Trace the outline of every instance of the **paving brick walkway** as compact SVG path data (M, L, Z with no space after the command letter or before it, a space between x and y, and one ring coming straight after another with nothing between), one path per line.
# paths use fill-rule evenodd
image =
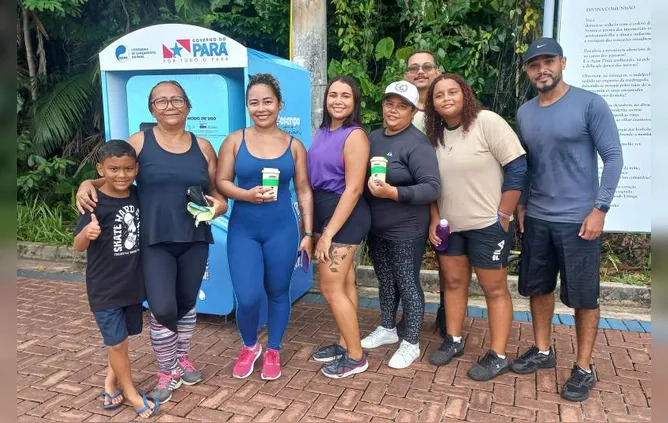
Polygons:
M380 348L370 353L370 370L347 380L330 380L319 373L320 364L308 359L318 345L336 339L333 318L326 305L301 301L295 304L282 355L283 375L277 382L261 381L258 370L247 381L231 378L231 368L239 350L240 339L234 324L213 316L200 316L190 357L202 370L204 382L196 386L179 388L153 421L403 421L438 421L449 420L484 421L642 421L651 419L651 334L604 329L600 332L594 354L599 381L589 400L581 404L568 402L559 398L558 389L568 377L574 358L575 329L568 326L555 326L554 337L558 360L558 369L540 371L537 375L506 374L490 382L476 382L466 378L466 372L488 345L486 318L466 318L467 353L447 366L438 368L428 363L426 356L440 345L440 337L435 332L433 315L427 315L422 340L423 356L421 361L404 370L390 369L387 364L394 348ZM131 421L135 415L128 406L108 411L100 408L97 396L103 386L106 357L97 328L87 307L84 284L18 277L17 282L17 416L19 421ZM156 368L146 332L130 342L135 380L143 391L152 389ZM533 342L530 323L514 321L507 354L512 359ZM379 310L363 307L360 311L361 330L366 333L379 323ZM267 342L264 331L260 341Z

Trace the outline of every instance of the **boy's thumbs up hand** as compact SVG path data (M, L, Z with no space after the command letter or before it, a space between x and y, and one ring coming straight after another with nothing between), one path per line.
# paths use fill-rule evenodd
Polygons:
M91 213L91 221L86 227L86 235L89 240L94 240L98 238L101 232L101 229L98 221L94 213Z

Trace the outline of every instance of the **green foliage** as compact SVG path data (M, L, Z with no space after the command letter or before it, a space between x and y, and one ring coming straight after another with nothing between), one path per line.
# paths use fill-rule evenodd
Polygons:
M74 161L60 157L54 157L49 159L36 155L30 155L27 161L28 166L33 169L17 177L17 182L18 194L26 198L31 198L41 194L48 197L52 195L71 194L74 188L71 178L67 171L71 166L76 165Z
M50 87L37 101L32 104L32 128L33 134L32 151L36 154L44 155L52 153L58 148L63 147L63 141L72 139L79 129L85 125L85 119L95 103L97 94L91 72L85 72L72 75L63 78Z
M289 26L290 2L285 0L212 0L202 3L210 3L209 10L196 20L205 26L223 33L236 40L243 42L247 46L265 52L283 57L288 57Z
M79 16L81 13L81 7L89 0L24 0L22 1L24 9L40 12L50 12L59 17L72 16Z
M390 59L394 50L394 40L390 37L385 37L379 41L376 45L375 52L375 56L376 60L385 59Z
M36 197L31 201L27 203L17 203L17 240L22 241L41 242L53 245L72 245L73 239L73 232L78 216L77 210L73 206L55 205L49 206L42 200Z
M427 49L436 53L436 60L441 70L461 74L473 87L482 103L511 120L519 105L525 98L527 90L518 56L536 34L539 15L536 11L542 2L538 0L404 0L398 10L389 10L387 2L368 0L353 3L343 0L331 0L334 7L334 27L331 32L336 38L337 51L332 52L328 69L329 78L339 74L350 74L360 82L363 96L363 121L371 130L380 124L380 100L385 85L403 77L407 59L411 52L420 49Z

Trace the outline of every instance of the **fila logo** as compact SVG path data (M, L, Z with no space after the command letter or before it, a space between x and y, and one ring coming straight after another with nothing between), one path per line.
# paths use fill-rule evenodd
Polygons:
M492 260L494 261L498 261L500 260L500 256L502 252L505 245L505 240L500 241L497 245L499 248L493 251Z

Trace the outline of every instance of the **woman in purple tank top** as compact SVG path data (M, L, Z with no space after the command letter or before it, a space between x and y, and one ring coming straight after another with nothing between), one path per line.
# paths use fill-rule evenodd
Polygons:
M312 355L315 360L326 363L321 370L326 377L341 378L363 372L368 368L367 355L362 351L357 315L357 291L353 261L357 249L368 233L371 223L370 210L362 194L366 180L366 173L369 156L369 138L360 124L361 95L359 86L352 77L340 76L329 82L323 103L323 120L316 132L307 157L308 171L314 198L314 229L316 245L314 256L318 262L320 289L329 304L338 326L341 335L338 343L322 346Z

